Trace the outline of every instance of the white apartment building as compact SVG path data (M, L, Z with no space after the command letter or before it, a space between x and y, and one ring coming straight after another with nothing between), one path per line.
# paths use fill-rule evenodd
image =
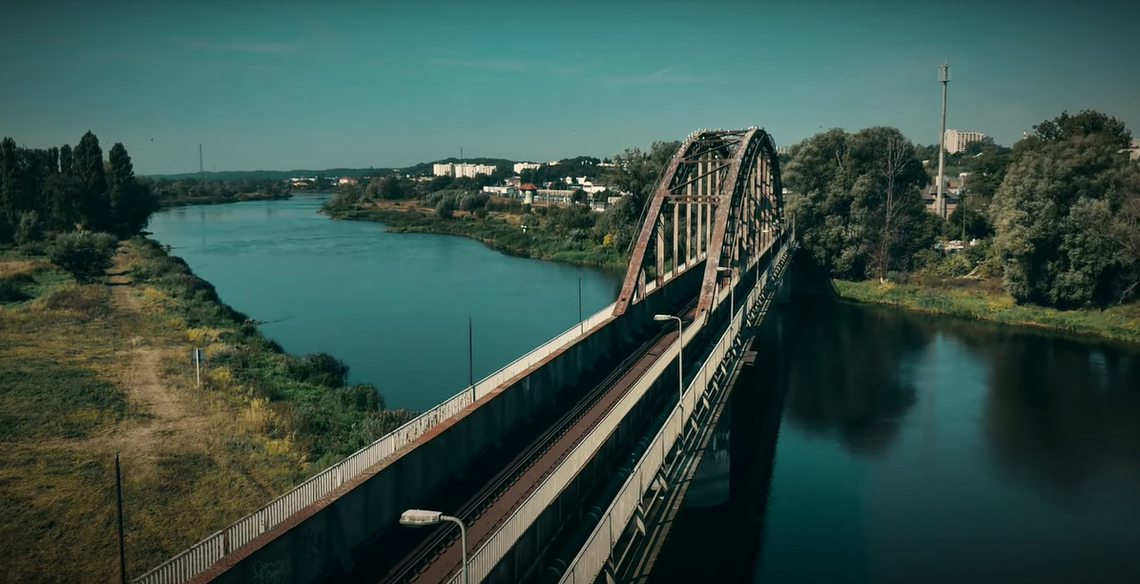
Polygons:
M978 142L982 140L986 137L984 133L973 131L951 130L945 130L944 141L945 149L947 153L952 154L964 151L966 149L966 145L972 142Z
M466 177L473 178L477 175L482 174L493 174L496 170L495 165L487 165L463 163L458 164L452 163L437 163L433 165L433 175L438 176Z
M537 163L522 162L513 164L513 170L515 174L520 174L522 171L532 169L537 169L541 167L541 164Z
M1132 139L1132 147L1129 154L1131 160L1135 161L1140 159L1140 139Z

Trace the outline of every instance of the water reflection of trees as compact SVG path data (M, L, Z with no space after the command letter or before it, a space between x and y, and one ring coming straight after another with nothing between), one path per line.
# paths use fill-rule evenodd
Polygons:
M873 455L883 452L897 434L903 417L916 402L916 389L909 376L900 374L900 365L918 354L932 338L931 329L910 316L891 311L862 308L839 304L817 305L798 307L791 317L794 333L791 337L789 384L785 409L786 417L797 426L811 433L835 436L845 447L858 454Z
M1111 348L1062 339L1025 335L1002 335L989 343L986 352L991 371L985 409L985 431L993 458L1000 470L1022 480L1027 480L1058 495L1080 497L1095 475L1104 471L1140 482L1140 356Z

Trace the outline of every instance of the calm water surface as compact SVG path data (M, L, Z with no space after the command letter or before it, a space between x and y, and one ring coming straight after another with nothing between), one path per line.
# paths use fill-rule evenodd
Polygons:
M1133 349L1071 340L891 310L838 304L786 305L771 316L757 366L733 397L732 473L729 502L714 508L687 511L677 525L682 534L673 554L712 558L692 570L673 566L675 576L656 581L691 581L702 573L708 582L819 583L1140 582L1140 355ZM762 431L765 402L771 392L783 392L782 416Z
M505 256L469 239L446 236L385 233L379 223L331 220L316 212L327 196L309 195L286 200L177 208L154 215L149 227L157 240L173 247L172 253L186 260L195 273L214 284L224 302L265 323L260 329L294 355L324 350L348 363L352 380L375 383L391 406L426 409L461 390L468 381L468 317L473 319L474 376L477 381L578 322L578 280L581 276L582 314L587 317L614 300L621 280L619 274Z

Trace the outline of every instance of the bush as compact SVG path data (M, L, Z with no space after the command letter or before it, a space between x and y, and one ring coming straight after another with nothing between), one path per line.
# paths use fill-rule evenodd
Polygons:
M339 390L342 401L347 407L361 411L377 411L384 407L383 399L373 385L365 383L355 383L344 387Z
M455 203L450 199L441 200L436 206L435 211L437 216L444 219L449 219L452 217L455 210Z
M41 241L31 241L20 246L20 249L23 254L27 256L43 256L47 254L47 250Z
M15 240L17 244L23 246L43 238L42 227L38 214L34 211L28 211L21 213L15 233Z
M309 353L303 357L291 359L288 364L289 373L299 381L330 387L342 387L346 384L349 368L344 362L324 352Z
M23 290L23 285L34 281L31 277L25 274L19 274L17 275L4 278L0 278L0 303L7 302L18 302L32 298Z
M100 286L77 286L58 290L51 294L45 301L46 307L53 310L73 310L89 316L104 314L108 307L109 293L107 288Z
M113 235L106 233L95 233L87 231L60 234L49 254L50 261L73 276L78 283L88 283L98 280L112 264L111 259L115 252L117 240Z

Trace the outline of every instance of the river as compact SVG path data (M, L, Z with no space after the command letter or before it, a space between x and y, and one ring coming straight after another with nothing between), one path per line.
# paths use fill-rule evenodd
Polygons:
M757 341L757 364L745 373L732 399L731 461L726 502L710 507L684 509L673 530L681 534L664 549L665 561L650 582L709 582L902 584L907 583L1140 583L1140 351L1127 347L887 309L832 302L798 301L774 310ZM699 567L674 558L706 558ZM775 423L767 424L765 410L774 410Z
M587 317L615 300L622 275L605 271L505 256L473 240L451 236L386 233L377 222L335 221L316 213L328 195L312 194L284 200L173 208L154 215L148 228L154 239L173 248L171 253L185 259L196 274L215 285L223 302L263 323L261 330L292 354L324 351L346 361L352 382L373 382L390 406L425 410L459 392L468 382L468 325L471 318L471 357L476 381L578 323L580 276L582 315Z
M1140 578L1140 356L1133 348L838 302L798 301L776 308L757 341L758 363L745 372L731 405L731 481L726 503L682 511L652 582L874 583L1047 582L1138 582ZM373 382L393 406L426 409L467 383L467 318L474 320L474 366L476 380L577 322L578 276L582 278L583 314L591 314L614 299L621 275L505 256L473 241L456 237L386 233L375 223L330 220L316 213L323 197L303 196L290 200L175 209L156 214L149 229L218 289L223 301L266 323L261 329L291 352L327 351L349 363L353 380Z

